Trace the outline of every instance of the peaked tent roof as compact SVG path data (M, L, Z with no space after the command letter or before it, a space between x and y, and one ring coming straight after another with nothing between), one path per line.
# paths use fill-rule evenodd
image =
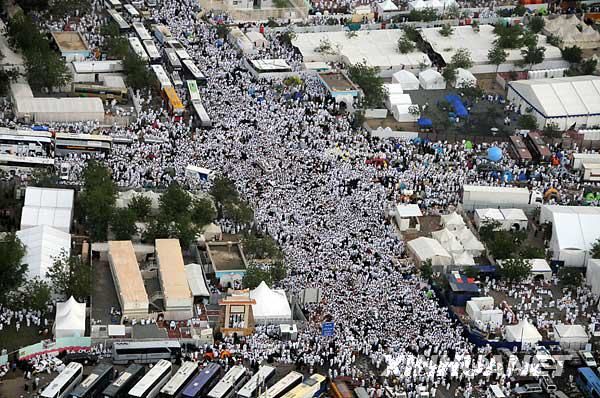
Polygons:
M537 342L542 340L542 337L536 327L531 324L528 320L523 319L516 325L510 325L506 327L506 335L508 341L527 342Z
M84 336L85 331L86 309L86 304L77 302L72 295L66 302L60 302L56 304L55 333L56 337Z
M392 81L397 83L401 85L404 90L419 90L419 81L417 77L412 73L406 70L401 70L396 72L392 75Z
M203 271L201 265L193 263L184 266L186 275L188 282L192 295L196 297L200 296L205 297L209 297L210 293L208 288L206 282L205 276Z
M263 321L281 319L292 319L291 309L284 290L277 290L271 289L263 280L256 289L249 291L250 298L255 300L256 304L252 305L254 319L258 321Z
M398 8L394 3L392 0L384 0L383 2L379 3L378 4L379 8L380 8L384 11L396 11L399 9Z
M455 212L452 212L452 213L444 215L441 216L441 221L442 225L447 226L445 227L454 225L459 226L463 225L464 227L465 223L462 217Z
M572 325L564 324L555 324L554 328L560 338L581 338L590 339L586 332L584 326L576 324Z
M42 279L46 279L46 274L55 261L53 260L64 252L66 255L70 255L71 242L71 238L70 234L46 225L40 225L38 226L18 231L16 235L26 247L26 253L23 262L28 265L28 278L38 277Z

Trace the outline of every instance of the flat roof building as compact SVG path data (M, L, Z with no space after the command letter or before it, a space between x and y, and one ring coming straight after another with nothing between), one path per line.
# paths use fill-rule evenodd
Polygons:
M147 316L149 309L149 301L137 260L133 245L131 241L108 241L108 258L115 287L121 307L122 315L130 318L143 317Z
M165 316L167 319L182 320L191 318L193 314L193 299L187 280L182 253L179 240L175 239L157 239L155 242L156 258L160 283L164 297Z
M62 56L68 61L76 61L85 59L90 57L91 52L85 39L81 33L76 31L59 31L55 32L50 32Z

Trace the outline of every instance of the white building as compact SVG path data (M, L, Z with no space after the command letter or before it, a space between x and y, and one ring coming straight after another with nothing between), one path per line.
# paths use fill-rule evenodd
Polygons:
M516 105L521 114L529 113L536 118L539 128L543 128L547 123L555 123L561 131L574 125L578 128L583 128L600 124L600 77L588 75L561 78L530 80L519 80L508 83L508 89L507 100Z
M471 300L467 301L465 310L466 310L467 315L479 325L480 329L485 330L489 328L494 329L501 327L503 320L503 312L494 306L494 301L493 297L473 297Z
M400 231L405 231L411 229L416 230L420 230L419 217L423 216L422 212L417 204L397 204L395 212L395 219Z

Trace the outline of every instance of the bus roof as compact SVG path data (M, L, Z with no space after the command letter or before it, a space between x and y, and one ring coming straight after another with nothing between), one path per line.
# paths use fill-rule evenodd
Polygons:
M83 397L99 382L108 374L112 372L113 366L105 363L101 363L96 366L88 376L77 386L71 394L74 397Z
M171 362L163 359L157 362L145 375L129 392L129 395L135 397L141 397L146 391L154 382L158 378L165 373L171 370L172 366Z
M70 379L74 374L78 372L82 372L83 368L82 364L75 362L70 362L65 368L50 384L46 389L42 392L41 397L45 397L54 398L60 390L66 380Z
M254 374L248 382L238 391L238 395L245 398L251 398L260 383L266 384L266 382L275 372L275 368L267 365L264 365L259 368L258 372Z
M179 97L176 92L174 87L170 86L168 86L163 89L169 100L172 106L178 108L183 108L183 105Z
M243 377L246 372L246 368L240 365L236 365L229 370L225 375L217 384L207 395L208 397L221 398L226 394L229 389L237 383Z
M194 362L184 362L172 378L164 385L160 391L160 394L169 394L174 396L184 385L198 370L198 365Z
M137 364L132 364L127 367L119 377L115 380L103 391L102 396L114 397L118 393L122 390L123 386L127 384L132 377L135 377L141 373L143 373L145 369L144 366Z
M275 396L282 396L281 392L285 391L284 389L291 384L295 386L298 383L302 381L303 375L298 372L292 371L286 375L272 386L265 392L261 394L259 398L271 398Z
M45 131L30 130L22 129L11 129L3 127L0 127L0 137L7 135L11 136L28 137L39 137L50 138L52 137L52 133Z
M56 133L56 138L59 139L87 140L91 141L95 141L112 142L112 137L106 135L90 134L84 134L62 133Z
M198 375L186 386L182 393L182 396L187 397L196 397L201 390L206 387L215 376L219 373L221 368L218 364L210 363L206 368L202 369Z

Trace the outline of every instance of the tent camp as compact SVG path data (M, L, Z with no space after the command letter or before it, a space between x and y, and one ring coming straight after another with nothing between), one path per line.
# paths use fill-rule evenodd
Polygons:
M504 217L500 210L496 208L483 208L479 209L475 209L474 219L474 223L477 227L478 231L485 223L496 222L502 223L504 221Z
M54 327L55 338L74 337L83 337L85 334L86 308L86 304L77 302L72 295L66 302L60 302L56 304L56 314Z
M53 227L67 233L70 232L70 227L72 219L74 196L74 190L70 189L42 188L36 187L27 187L25 195L25 201L21 216L21 230L41 225L45 225Z
M600 214L592 208L581 208L579 207L571 209L567 206L563 206L551 213L552 223L552 237L550 243L550 247L553 253L553 259L561 261L564 261L565 266L582 267L586 265L589 255L589 251L594 243L600 236Z
M452 252L453 261L455 265L462 266L474 266L475 262L473 256L466 251L462 250L464 251L456 252Z
M420 84L423 89L427 90L446 89L446 83L443 77L440 73L433 69L428 69L419 73L419 80Z
M590 26L583 22L575 15L554 15L551 17L544 17L545 21L543 31L544 34L557 36L561 39L563 48L576 46L582 49L594 49L600 47L600 33Z
M482 255L485 249L484 245L481 243L469 228L464 228L453 232L457 237L461 243L465 251L474 257L478 257Z
M555 324L553 327L554 335L554 339L560 343L560 345L563 349L576 350L584 349L589 340L589 337L586 332L584 326L576 324L571 325L563 324Z
M385 103L386 107L391 111L393 111L393 107L397 105L410 105L412 104L412 100L409 94L389 94L386 96Z
M443 248L439 242L434 239L423 237L418 238L408 242L408 249L415 260L420 264L430 259L433 266L440 266L444 268L452 264L452 256Z
M447 9L451 6L456 5L456 0L416 0L409 2L409 11L416 10L421 10L430 8L434 9L439 12L443 12L443 10Z
M277 290L269 288L263 280L256 288L250 291L250 298L255 300L257 303L252 305L252 312L256 323L288 322L292 320L292 316L291 309L284 290Z
M401 85L402 84L395 83L389 84L391 83L384 83L384 89L388 96L396 95L399 94L403 94L403 89Z
M542 340L542 337L536 327L531 324L527 319L523 319L516 325L512 325L506 326L505 331L505 339L510 342L519 342L526 346L532 346Z
M451 213L446 215L441 215L441 225L451 231L456 231L465 228L465 223L462 217L455 212Z
M414 90L419 90L419 79L412 73L406 70L400 70L392 75L392 83L396 83L400 85L402 89L407 91Z
M461 68L456 68L456 77L452 87L458 88L469 87L473 87L477 85L477 80L473 74L469 71L465 69Z
M415 108L413 104L396 104L392 107L391 111L396 121L405 123L414 122L418 119L418 115L411 113L411 109Z
M28 264L28 279L37 277L45 280L48 271L54 263L55 259L63 253L68 256L70 255L71 242L71 238L70 234L49 226L42 225L18 231L16 234L25 247L26 253L22 263Z
M473 297L471 300L467 301L465 309L466 312L469 317L476 322L480 322L485 327L498 328L502 326L503 314L502 310L494 307L494 301L493 297Z
M527 230L528 219L523 210L514 208L505 209L491 208L484 208L482 209L476 209L474 219L478 230L487 222L491 222L495 221L500 223L498 230L502 230L506 231L513 230Z

